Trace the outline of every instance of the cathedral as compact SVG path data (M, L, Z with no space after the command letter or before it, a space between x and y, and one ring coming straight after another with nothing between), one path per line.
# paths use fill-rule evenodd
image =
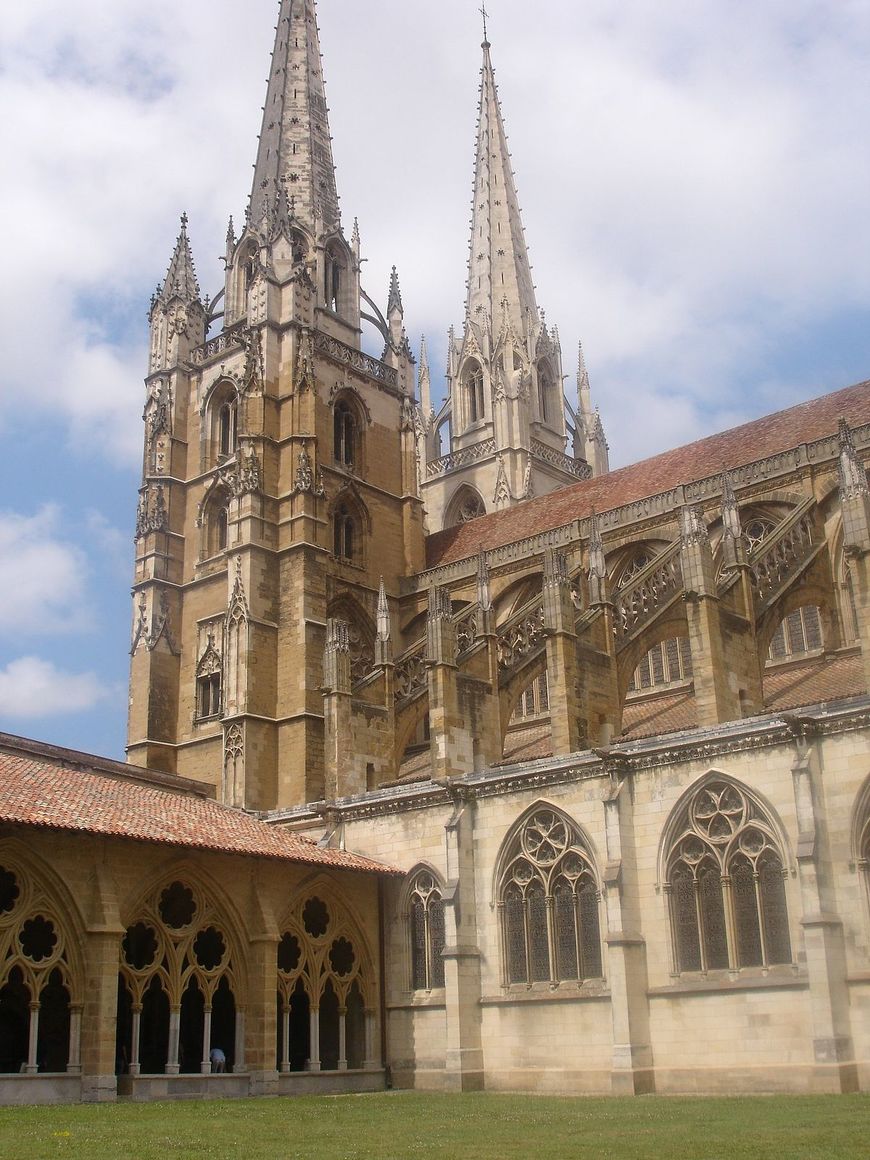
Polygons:
M186 217L151 308L131 627L127 765L4 735L0 746L0 1102L215 1097L409 1088L615 1094L870 1090L870 382L856 385L614 471L581 351L575 407L564 397L561 341L536 299L488 39L483 38L465 317L449 334L446 384L434 383L424 343L412 353L395 269L383 308L362 287L360 230L341 223L314 0L282 0L248 205L227 233L223 283L212 297L199 288ZM363 349L363 330L377 336L379 358Z

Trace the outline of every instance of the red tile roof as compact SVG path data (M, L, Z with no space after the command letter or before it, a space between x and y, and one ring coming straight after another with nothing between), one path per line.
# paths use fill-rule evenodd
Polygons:
M427 538L427 566L431 568L476 555L481 548L488 550L570 523L571 519L588 517L593 510L602 512L726 470L730 470L835 432L841 416L853 427L870 422L870 382L863 382L675 449L609 473L527 501L511 509L497 512L434 534Z
M401 873L394 868L348 852L319 846L315 841L282 827L270 825L240 810L225 806L188 789L191 783L179 780L179 789L166 788L173 779L132 766L128 775L120 762L102 762L87 755L45 747L37 743L0 734L0 823L92 834L179 847L266 858L344 870L386 874Z

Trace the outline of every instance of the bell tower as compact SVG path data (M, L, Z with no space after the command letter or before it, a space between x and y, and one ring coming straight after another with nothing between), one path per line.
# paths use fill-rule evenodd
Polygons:
M212 783L228 804L267 810L319 798L324 795L324 656L330 623L347 626L331 635L346 644L351 682L363 680L374 668L379 609L397 602L400 578L423 566L423 523L416 464L414 364L404 331L397 276L390 288L386 318L360 286L360 237L356 223L348 242L340 216L314 0L281 0L250 198L239 233L231 219L227 234L224 285L213 299L203 299L196 281L185 219L166 279L152 305L144 465L136 543L128 753L130 760ZM361 346L361 295L385 344L380 360L364 352Z
M461 334L449 332L446 400L438 414L423 408L421 486L431 532L575 482L591 474L584 437L574 440L569 454L559 334L538 307L488 39L484 36L477 129L465 316Z

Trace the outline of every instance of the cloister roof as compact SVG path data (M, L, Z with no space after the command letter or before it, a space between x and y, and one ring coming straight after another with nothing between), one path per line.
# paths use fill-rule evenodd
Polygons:
M207 787L182 779L0 733L0 823L82 833L188 848L251 856L360 872L398 875L401 871L347 851L318 846L316 841L214 801Z
M639 462L581 482L433 534L427 539L427 567L431 568L477 555L480 549L489 550L568 524L574 519L588 517L594 510L601 513L694 481L722 473L835 433L841 416L853 427L870 422L870 381L866 381L677 448Z

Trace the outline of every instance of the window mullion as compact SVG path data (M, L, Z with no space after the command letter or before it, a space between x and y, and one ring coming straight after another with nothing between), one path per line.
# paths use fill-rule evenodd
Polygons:
M547 934L549 946L549 970L551 983L557 982L561 976L560 964L557 963L558 947L555 935L555 913L554 898L552 893L546 893L545 898L545 910L547 922Z
M729 969L734 970L739 969L739 945L732 887L732 881L730 875L723 873L720 879L722 894L728 957Z
M767 933L765 927L763 902L762 899L760 885L760 876L756 865L753 869L753 884L754 888L759 931L759 939L761 948L762 964L766 968L770 960L768 945Z
M702 916L700 893L700 881L696 874L693 878L693 890L695 905L696 917L696 921L699 937L699 949L700 967L702 971L707 971L706 934Z

